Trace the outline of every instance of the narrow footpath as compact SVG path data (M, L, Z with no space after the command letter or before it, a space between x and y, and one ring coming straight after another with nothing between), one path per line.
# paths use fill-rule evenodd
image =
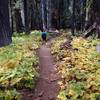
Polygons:
M56 100L57 95L59 91L59 86L57 85L57 81L59 78L58 74L57 73L57 69L55 65L54 60L50 52L50 48L51 42L48 42L47 44L40 47L39 52L39 60L40 64L39 62L40 70L40 78L38 83L34 92L34 100Z
M46 44L42 45L38 51L39 59L40 75L40 77L35 88L34 92L30 93L28 99L25 95L26 98L23 100L57 100L57 97L59 90L60 89L58 84L57 83L58 79L59 81L59 75L57 73L57 68L56 68L54 60L52 54L51 56L50 47L52 40L50 42L49 40Z

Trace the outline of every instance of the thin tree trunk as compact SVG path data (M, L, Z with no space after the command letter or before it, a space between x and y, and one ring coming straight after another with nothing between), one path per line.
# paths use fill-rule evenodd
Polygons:
M16 27L16 31L19 33L23 32L23 27L21 15L20 9L15 9L15 19Z
M82 36L86 38L93 34L93 31L96 30L96 23L95 23L90 27L88 27L90 28L83 33L84 36Z
M9 12L10 22L11 32L13 33L14 32L13 27L13 17L12 13L13 11L12 4L12 0L9 0Z
M89 20L89 7L87 7L88 1L89 0L86 0L86 11L85 24L85 28L87 28Z
M25 32L26 34L30 34L29 23L30 23L29 20L29 15L30 17L29 12L28 8L29 10L28 5L28 1L26 0L24 0L24 10L25 22Z
M85 29L85 24L86 12L86 0L84 0L82 3L82 6L81 11L82 9L81 13L82 11L81 16L81 31L83 32Z
M72 34L74 37L75 33L75 6L76 0L73 0L73 9L72 20L71 24L72 22Z
M47 0L47 6L46 4L47 12L47 29L49 30L51 27L51 0Z
M25 17L24 12L24 3L22 1L21 6L22 6L21 9L21 17L23 26L25 27L25 20L24 15Z
M41 5L42 9L41 7L42 11L42 19L43 29L45 32L46 28L46 22L45 17L44 6L45 0L41 0Z

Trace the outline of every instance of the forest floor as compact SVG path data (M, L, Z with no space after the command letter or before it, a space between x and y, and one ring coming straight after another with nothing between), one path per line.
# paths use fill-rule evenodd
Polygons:
M52 38L51 40L50 40L45 44L42 45L38 51L39 61L40 73L40 77L34 90L34 91L32 90L31 92L26 90L23 90L23 96L22 100L56 100L58 93L60 89L59 85L57 83L60 78L57 71L57 67L56 66L52 55L50 51L50 47L53 40Z

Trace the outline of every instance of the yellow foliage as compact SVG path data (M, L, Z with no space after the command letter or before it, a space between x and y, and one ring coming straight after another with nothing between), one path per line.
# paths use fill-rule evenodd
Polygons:
M67 41L61 42L58 38L58 40L59 41L55 40L52 51L55 56L56 59L57 57L57 61L59 61L58 65L58 69L60 74L62 78L62 81L58 83L61 87L61 92L59 93L58 100L78 100L96 100L95 97L96 94L99 93L100 93L100 53L97 52L95 46L99 44L100 44L100 40L88 40L81 37L77 37L79 38L73 38L73 41L71 43L73 50L69 49L65 50L60 48L61 44ZM56 45L58 42L59 44L56 48ZM61 95L62 93L63 90L63 95Z
M19 65L19 62L21 61L17 60L8 60L8 61L4 63L3 67L8 68L6 69L17 67L15 66Z

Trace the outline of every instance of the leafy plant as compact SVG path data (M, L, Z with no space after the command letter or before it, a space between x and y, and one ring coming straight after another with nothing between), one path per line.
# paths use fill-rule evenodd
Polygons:
M100 57L100 53L96 51L96 45L100 44L100 40L99 39L95 40L88 39L84 39L80 37L76 38L74 36L72 43L71 41L72 49L63 49L61 46L62 43L59 39L57 43L55 41L55 43L52 48L56 49L54 52L52 49L53 54L58 58L56 58L58 62L58 69L60 74L62 78L62 81L57 83L60 85L61 89L61 91L58 96L58 100L99 100L100 88ZM60 48L56 47L56 45L59 41L59 47ZM56 50L56 54L55 52Z
M34 87L37 80L39 76L37 69L38 65L38 58L36 53L36 49L38 49L41 44L41 40L40 37L37 36L37 37L33 34L32 34L28 36L24 35L20 36L14 36L13 39L13 43L11 45L1 48L0 49L0 87L3 88L3 91L1 90L2 94L1 92L0 99L2 100L3 94L3 92L6 94L5 97L6 99L4 100L12 100L13 96L14 98L16 97L16 100L18 100L16 96L14 94L17 94L17 90L16 92L15 89L20 88L28 88L32 89ZM10 90L9 88L13 89L15 90Z

